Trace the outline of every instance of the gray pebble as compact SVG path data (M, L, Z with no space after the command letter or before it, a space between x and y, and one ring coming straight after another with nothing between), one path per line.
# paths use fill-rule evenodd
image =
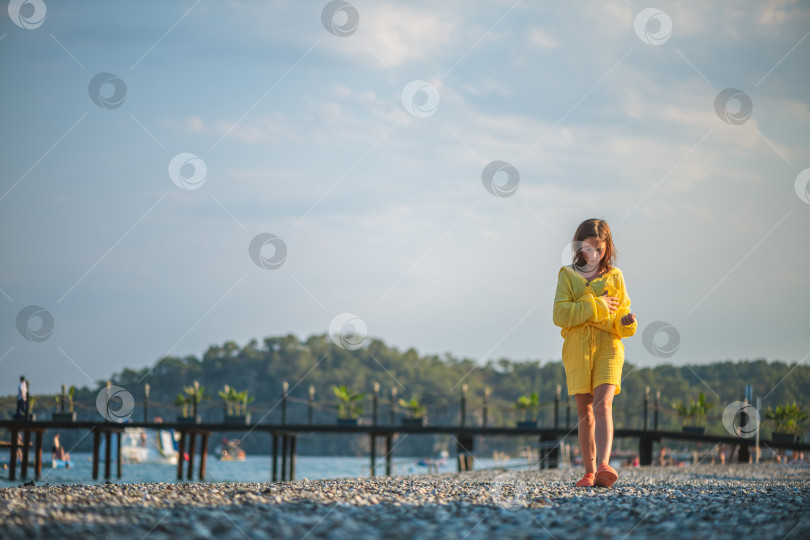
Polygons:
M5 516L0 524L0 538L60 537L163 538L333 538L339 540L362 537L410 538L534 538L538 537L671 538L709 537L736 540L742 537L810 538L810 520L806 516L810 501L810 466L734 465L671 468L649 467L619 470L620 480L610 489L573 487L581 470L474 471L460 474L423 475L385 478L262 483L118 484L57 486L43 485L0 489L0 506Z

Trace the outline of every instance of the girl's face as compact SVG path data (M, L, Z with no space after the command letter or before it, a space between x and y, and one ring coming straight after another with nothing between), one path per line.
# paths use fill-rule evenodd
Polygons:
M602 240L598 238L586 238L582 243L579 252L586 262L586 268L590 268L595 269L605 256L606 248L606 243Z

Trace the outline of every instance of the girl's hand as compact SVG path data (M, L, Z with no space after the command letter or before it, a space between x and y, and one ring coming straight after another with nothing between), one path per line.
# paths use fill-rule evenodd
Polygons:
M607 296L607 291L601 296L606 302L610 312L612 313L616 311L618 307L619 302L617 297Z
M633 312L621 318L621 321L623 325L627 326L632 325L635 321L636 323L636 316Z

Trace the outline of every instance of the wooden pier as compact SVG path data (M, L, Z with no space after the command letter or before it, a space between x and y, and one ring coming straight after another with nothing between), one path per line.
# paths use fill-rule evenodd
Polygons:
M116 457L117 469L117 477L121 479L122 473L121 448L121 436L124 428L122 424L116 424L104 423L92 425L89 429L93 434L93 480L98 480L100 440L102 435L105 437L105 479L109 479L111 475L111 470L112 434L117 435L117 453Z
M449 434L457 441L457 470L464 471L473 469L474 442L476 437L497 436L529 436L537 438L540 451L540 467L556 468L559 462L559 440L578 437L576 428L491 427L462 425L421 426L304 424L262 424L240 425L221 423L175 423L133 422L124 424L101 422L0 421L0 427L10 431L12 441L0 445L9 448L9 480L16 480L16 456L18 447L22 449L21 478L26 478L29 464L28 451L33 433L35 458L34 467L36 479L40 478L42 461L42 437L45 430L88 430L93 433L93 480L98 479L101 437L106 438L104 479L110 479L112 472L112 436L117 437L116 476L121 479L122 471L120 436L126 427L153 429L174 429L179 433L177 479L183 480L184 454L188 442L187 480L192 480L196 449L196 438L200 438L200 457L198 479L205 480L209 436L214 432L267 433L271 440L271 482L295 480L296 439L300 433L334 433L364 435L370 437L371 446L369 474L374 477L377 457L377 440L385 440L385 474L390 475L392 470L393 440L399 434ZM738 458L739 462L748 462L754 439L706 434L638 429L615 429L614 438L638 438L640 465L651 465L653 444L664 439L734 445L739 445ZM810 451L810 443L782 443L762 439L759 444L774 448ZM17 442L20 432L23 436L22 447Z
M34 467L36 479L40 477L42 466L42 437L46 428L37 426L32 422L14 422L13 425L6 428L10 431L11 440L7 442L0 442L0 447L7 446L10 448L9 455L9 479L13 481L16 473L16 465L18 449L22 450L21 471L22 478L26 478L29 462L30 439L33 432L35 438L34 447ZM20 446L18 441L20 432L23 437L22 445Z
M194 457L196 446L196 438L198 434L201 440L199 477L200 481L205 479L209 438L212 430L198 428L197 424L192 426L185 424L183 429L174 428L179 432L180 436L178 442L178 451L177 480L182 480L185 450L185 440L189 440L188 452L187 480L193 480ZM156 429L167 429L165 427Z

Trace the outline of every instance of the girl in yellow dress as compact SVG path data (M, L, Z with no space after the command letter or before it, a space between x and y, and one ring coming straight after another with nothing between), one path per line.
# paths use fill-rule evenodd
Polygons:
M564 339L562 355L569 395L575 395L578 414L578 435L585 475L575 484L580 487L598 486L609 487L619 478L616 472L609 464L613 435L612 398L621 391L621 373L624 360L624 348L621 339L635 335L638 325L635 314L630 312L630 302L621 271L614 266L617 254L608 224L604 220L590 219L580 224L575 233L572 243L573 262L559 270L553 314L554 324L562 328L561 333Z

